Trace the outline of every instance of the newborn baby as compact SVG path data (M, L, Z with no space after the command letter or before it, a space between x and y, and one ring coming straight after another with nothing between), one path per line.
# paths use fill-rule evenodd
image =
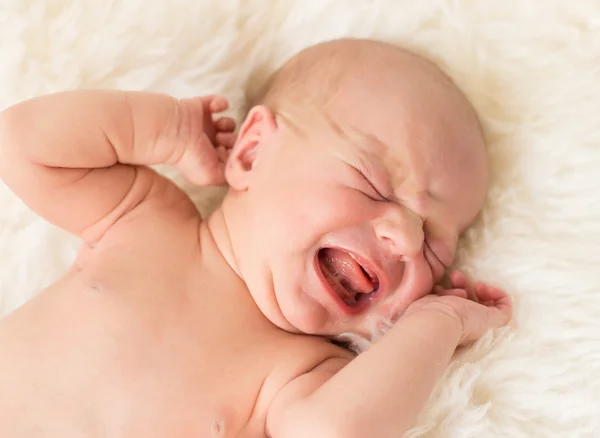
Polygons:
M453 260L457 239L480 212L487 190L488 169L482 133L474 110L453 83L429 61L390 45L366 40L338 40L310 47L281 67L257 98L236 136L232 119L215 116L228 106L220 95L181 100L161 94L114 91L76 91L36 98L8 108L0 116L0 176L25 203L49 221L81 237L83 244L72 267L61 279L0 322L0 437L398 437L411 426L457 348L508 322L512 308L505 292L488 285L471 283L460 271L449 274L450 289L438 285ZM229 190L220 208L204 221L188 196L173 183L146 166L172 164L191 182L199 185L228 184ZM358 356L332 341L342 339L361 349L381 331L388 331Z

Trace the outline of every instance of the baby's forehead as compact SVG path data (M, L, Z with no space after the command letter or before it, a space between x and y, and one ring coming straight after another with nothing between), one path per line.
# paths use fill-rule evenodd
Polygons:
M404 195L426 194L436 192L443 195L448 181L455 178L466 169L459 162L468 162L462 159L466 149L457 144L461 137L445 128L442 123L436 123L426 119L420 120L412 113L403 118L403 110L398 110L393 118L375 113L364 114L352 117L341 117L339 113L328 113L326 118L329 135L336 137L335 147L351 152L358 159L360 164L367 172L386 179L386 185Z
M377 179L384 179L393 185L404 180L411 174L420 171L420 166L414 162L414 158L406 149L401 138L395 137L383 129L379 130L373 129L373 120L369 118L360 120L363 123L352 123L337 116L333 113L321 113L320 121L312 125L316 128L309 137L313 137L310 141L317 143L320 150L325 150L332 148L338 153L345 158L361 171Z
M318 131L326 130L335 137L335 144L343 143L342 147L355 149L366 157L385 169L386 173L393 179L392 184L396 186L410 179L415 190L426 190L427 181L438 173L447 173L458 166L447 166L455 161L461 151L452 152L453 147L468 137L473 137L472 132L479 132L478 121L467 100L452 82L430 66L417 63L403 73L397 64L374 73L372 66L354 70L354 74L336 78L336 85L325 100L288 102L296 115L309 121L304 127ZM322 79L332 85L326 74ZM442 160L443 156L449 157L449 162Z
M355 149L361 153L393 166L405 160L405 149L410 130L410 120L403 115L404 111L400 105L392 105L396 110L389 111L390 107L383 106L379 109L373 111L359 105L354 107L347 105L330 105L322 113L327 129L343 143L345 147Z

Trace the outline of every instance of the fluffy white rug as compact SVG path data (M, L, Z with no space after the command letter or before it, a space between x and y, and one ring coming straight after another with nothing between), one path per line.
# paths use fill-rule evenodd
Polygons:
M258 84L272 69L298 49L315 42L341 36L375 37L405 45L434 58L457 80L478 107L489 133L489 149L493 162L493 186L482 220L463 241L458 264L475 276L508 289L516 301L515 318L510 330L465 352L448 373L420 420L415 435L434 437L600 437L600 3L596 0L502 0L353 0L262 0L174 0L169 4L155 0L0 0L0 108L35 95L72 88L111 87L165 91L181 97L212 92L224 92L235 104L232 115L241 116L245 90ZM0 310L7 313L59 276L73 258L78 242L32 215L4 186L0 186ZM188 188L204 212L217 202L219 193Z

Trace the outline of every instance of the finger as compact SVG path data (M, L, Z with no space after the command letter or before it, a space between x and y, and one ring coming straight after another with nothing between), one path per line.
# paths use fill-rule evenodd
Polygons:
M505 303L496 303L492 306L486 307L480 304L465 300L463 323L463 338L461 344L469 343L478 339L488 331L505 326L510 320L512 312L511 307Z
M495 306L498 310L504 319L507 324L511 318L512 312L512 301L510 296L506 295L505 297L500 299L496 301Z
M218 95L213 97L212 98L209 103L209 108L212 113L217 113L222 112L228 109L229 105L229 103L227 99L223 96Z
M467 281L466 277L461 271L455 270L450 273L449 279L450 278L451 285L455 288L463 288L463 289L467 287Z
M466 290L462 289L448 289L450 290L446 290L440 295L443 296L452 296L465 299L468 299L468 294Z
M433 294L439 295L441 296L444 292L445 290L442 286L438 285L434 285L432 291Z
M234 120L235 119L233 119L229 117L224 117L217 119L214 123L215 127L218 132L233 132L235 129L236 124Z
M229 150L227 149L223 146L218 146L216 149L217 152L219 156L219 158L222 163L226 163L227 160L229 156Z
M467 298L467 292L463 289L446 289L439 285L435 285L432 290L433 294L440 296L453 296L461 298Z
M460 271L456 270L450 274L450 280L453 288L457 288L464 289L467 293L467 298L473 301L478 302L478 298L475 289L473 285L466 276L465 274Z
M184 98L180 101L185 102L194 107L199 109L202 113L201 114L205 115L211 112L211 103L216 99L221 98L221 96L215 95L204 95L206 96Z
M496 309L499 313L500 317L504 318L508 321L512 312L512 301L509 295L504 290L482 283L477 283L476 288L481 304L489 308Z
M490 302L496 301L502 299L507 296L506 292L501 289L492 286L484 283L479 282L475 284L475 292L478 298L482 302Z
M487 307L489 312L488 314L490 319L489 323L492 328L498 328L503 326L507 324L510 320L512 313L512 307L510 298L506 295L505 297L494 302L492 306Z
M216 134L216 144L220 146L222 146L228 149L231 149L235 144L237 138L237 134L233 133L224 133L220 132Z

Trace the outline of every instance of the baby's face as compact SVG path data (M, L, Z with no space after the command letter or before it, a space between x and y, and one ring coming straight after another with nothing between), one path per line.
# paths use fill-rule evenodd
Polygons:
M396 320L411 303L430 292L452 262L458 237L473 220L482 206L487 186L487 167L482 137L472 113L440 84L419 90L409 87L392 87L383 77L367 86L351 83L330 101L325 111L301 111L291 116L294 127L281 118L272 118L266 109L257 109L241 134L239 142L255 142L254 161L245 173L247 188L232 197L242 208L231 210L245 228L246 237L234 243L240 272L260 308L271 321L285 330L333 336L348 332L368 336L374 321L385 319Z

